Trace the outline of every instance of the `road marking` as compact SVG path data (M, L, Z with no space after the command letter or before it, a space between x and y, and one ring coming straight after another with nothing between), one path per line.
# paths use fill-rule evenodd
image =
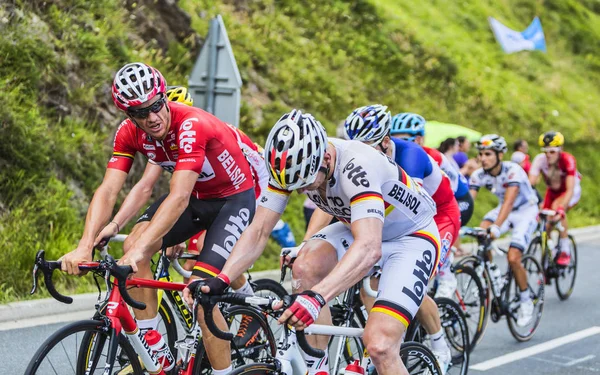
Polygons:
M564 364L564 366L565 366L569 367L582 362L595 358L595 355L590 354L590 355L577 359L571 361Z
M525 358L556 348L560 346L592 336L600 333L600 327L595 326L555 339L521 350L517 351L470 366L470 369L481 371L485 371L497 367Z
M0 331L18 329L50 324L70 322L73 321L91 319L94 314L95 310L88 310L84 311L81 311L56 315L26 319L3 322L0 323Z

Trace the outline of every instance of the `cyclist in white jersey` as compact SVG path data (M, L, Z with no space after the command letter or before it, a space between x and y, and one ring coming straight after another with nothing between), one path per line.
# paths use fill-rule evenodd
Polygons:
M517 163L501 160L508 149L504 138L491 133L491 135L484 135L476 145L482 166L471 175L470 186L471 195L475 198L480 187L485 187L498 197L499 201L498 206L486 214L480 226L484 228L488 228L492 238L497 238L512 228L512 236L507 258L521 292L520 297L521 303L518 313L517 325L524 326L531 321L534 307L527 286L527 274L521 263L522 252L527 249L536 225L536 220L538 213L538 199L532 187L524 170Z
M238 277L263 253L270 231L283 212L293 190L306 193L319 208L337 217L340 221L321 230L306 245L294 265L294 303L280 318L281 323L286 322L301 330L314 322L331 324L331 317L326 303L369 274L378 262L383 269L377 298L365 328L364 341L379 374L384 375L408 374L398 355L402 337L407 326L415 315L427 290L427 283L439 259L440 240L433 218L436 207L431 197L399 167L389 158L367 145L358 142L327 138L324 128L310 115L295 110L281 117L270 132L265 148L266 162L271 174L269 186L260 199L256 218L243 233L220 275L204 281L203 292L219 294L225 290L229 280ZM311 340L313 346L323 349L327 348L328 337L317 336ZM308 374L328 374L328 370L311 368ZM189 302L189 288L183 293Z

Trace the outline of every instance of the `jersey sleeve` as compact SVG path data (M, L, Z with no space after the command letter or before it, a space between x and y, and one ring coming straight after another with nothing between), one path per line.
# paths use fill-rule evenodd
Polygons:
M136 140L134 131L132 134L128 121L130 120L124 120L119 126L115 135L113 146L113 152L106 168L118 169L128 173L133 163L135 154L136 153L135 144Z
M258 201L258 205L269 209L279 214L283 214L289 200L291 193L290 191L284 190L277 187L270 183L269 182L266 189L264 189Z
M385 217L385 207L382 195L382 186L380 174L373 162L366 157L353 152L345 154L340 163L342 170L340 176L340 185L344 194L350 198L351 218L351 222L364 218L377 218L383 222Z
M397 153L395 162L401 166L407 174L421 184L422 184L424 178L428 176L432 173L432 160L424 150L420 148L415 148L411 149L407 149Z
M574 156L570 154L566 153L563 152L564 158L564 165L567 176L577 176L577 174L576 161Z
M214 138L215 132L213 125L209 123L202 123L200 119L196 117L189 117L182 122L179 126L178 133L179 156L175 166L175 171L180 170L192 170L200 174L203 166L206 154L206 146L210 139Z
M518 186L526 181L527 177L522 168L516 163L512 163L512 164L507 172L507 179L506 183L507 187Z
M478 191L480 188L482 183L481 178L483 173L483 169L480 168L473 172L470 178L469 185L469 189Z
M539 176L541 172L541 168L543 163L544 154L538 154L534 159L531 165L529 172L530 175L535 176Z

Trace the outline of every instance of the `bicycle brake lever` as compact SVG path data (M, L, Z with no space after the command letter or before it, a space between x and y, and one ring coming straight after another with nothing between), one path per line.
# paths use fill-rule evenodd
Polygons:
M30 292L30 295L34 294L36 292L38 284L38 276L39 264L36 262L33 269L33 284L32 288Z

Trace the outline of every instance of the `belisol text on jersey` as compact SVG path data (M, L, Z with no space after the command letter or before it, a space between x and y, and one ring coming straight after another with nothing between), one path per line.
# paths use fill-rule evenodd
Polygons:
M234 159L226 149L216 158L221 162L222 167L224 168L236 190L239 189L240 185L246 180L246 175L242 172L240 168L236 163Z
M403 187L395 183L390 192L388 192L388 196L394 199L398 202L406 207L410 210L416 215L418 214L418 209L421 203L421 202L418 198L414 196L407 190Z

